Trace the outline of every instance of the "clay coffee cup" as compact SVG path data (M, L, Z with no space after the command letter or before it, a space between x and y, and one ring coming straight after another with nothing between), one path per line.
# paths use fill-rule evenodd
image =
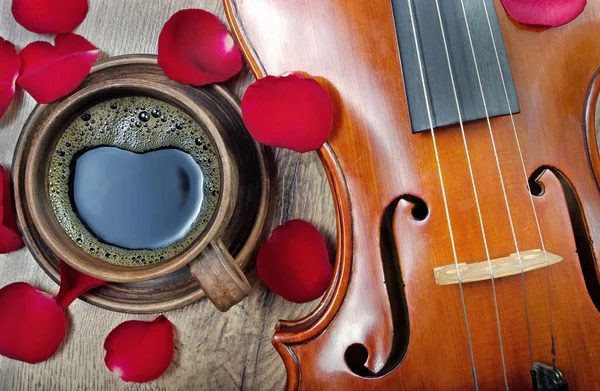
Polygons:
M24 194L32 222L41 237L55 255L79 271L102 280L119 283L145 281L166 275L188 266L206 294L219 310L225 311L248 295L251 287L243 272L220 240L220 236L229 222L235 207L238 171L223 139L218 118L194 99L195 89L167 79L151 57L129 66L122 66L125 59L112 60L118 65L113 73L106 65L96 66L81 87L72 94L53 104L50 111L46 110L42 119L34 113L25 126L34 126L37 132L25 157ZM68 234L57 218L50 196L49 172L52 156L57 150L57 143L69 125L90 107L111 99L132 96L148 97L163 102L180 110L201 126L214 149L221 180L218 201L208 223L191 244L173 256L160 262L146 265L127 266L109 262L87 252Z

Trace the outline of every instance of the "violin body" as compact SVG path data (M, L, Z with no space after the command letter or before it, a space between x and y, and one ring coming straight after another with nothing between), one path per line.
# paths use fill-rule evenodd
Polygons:
M595 112L600 83L594 76L600 64L600 0L589 0L584 12L569 24L556 28L527 27L509 18L499 0L495 6L521 112L464 123L465 141L459 124L434 129L443 183L442 187L430 131L412 132L392 7L389 0L224 0L230 25L256 77L298 70L311 74L326 87L334 103L335 115L331 137L319 152L329 178L336 205L338 236L334 277L319 306L308 316L296 322L279 322L273 341L287 368L287 389L464 390L532 389L531 364L539 362L558 368L572 391L600 389L600 294L598 275L600 232L600 164L595 137ZM563 258L560 263L493 279L462 283L462 294L458 284L442 285L436 283L434 268L459 263L471 264L541 247ZM466 159L465 142L468 146L470 162Z

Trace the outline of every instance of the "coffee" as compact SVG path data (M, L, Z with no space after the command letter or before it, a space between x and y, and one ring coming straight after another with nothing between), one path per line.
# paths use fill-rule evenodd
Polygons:
M200 214L203 198L202 186L204 176L199 166L190 155L180 150L172 148L157 150L139 154L114 147L99 147L86 151L76 158L72 175L72 200L77 214L89 230L102 241L128 249L159 249L184 238Z
M135 266L155 264L176 256L187 249L209 224L219 203L221 183L221 173L216 153L203 127L182 111L167 103L147 97L124 97L103 102L88 109L72 122L58 140L50 163L49 176L49 196L56 218L69 237L88 254L113 264Z

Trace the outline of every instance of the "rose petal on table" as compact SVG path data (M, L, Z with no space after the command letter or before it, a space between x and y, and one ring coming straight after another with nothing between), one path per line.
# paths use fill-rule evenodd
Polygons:
M3 116L11 102L15 94L16 88L16 81L18 77L21 64L20 58L16 51L15 46L10 42L0 37L0 118Z
M242 67L242 60L240 51L228 31L223 24L215 15L200 9L186 9L177 12L166 22L159 36L158 49L158 63L169 78L187 84L198 86L227 80L241 71Z
M12 0L12 13L16 21L26 29L39 34L56 34L67 33L72 31L84 21L88 11L88 0Z
M54 46L47 42L39 41L27 45L20 53L22 62L21 75L16 82L31 95L39 103L49 103L68 95L78 87L89 73L99 54L99 49L84 38L75 34L69 33L56 36Z
M5 167L0 166L1 167L0 172L0 187L1 185L0 192L0 223L3 223L5 214L4 212L4 208L5 200L8 199L7 194L10 195L10 193L7 189L7 174L4 168ZM9 182L10 184L10 179Z
M10 171L0 166L0 236L0 254L4 254L12 252L24 247L24 243L19 231L16 221L14 207L11 184Z
M165 316L160 316L151 322L133 320L122 323L110 332L105 341L104 348L106 350L105 363L108 369L119 376L123 381L140 383L153 380L161 376L169 368L174 352L174 333L172 324Z
M3 225L10 229L17 231L19 230L18 224L16 218L16 214L13 194L12 191L12 184L11 171L9 167L0 169L2 178L2 193L1 197L2 209L2 214L0 214L1 220Z
M311 301L321 296L325 291L332 277L333 269L329 259L326 244L321 234L313 225L305 221L297 219L288 222L274 230L268 240L263 243L259 251L256 264L259 277L267 287L277 294L289 301L299 303Z
M315 150L322 146L329 136L333 121L333 106L327 91L315 80L295 73L284 76L268 76L258 80L248 87L242 99L242 108L243 120L252 137L259 142L269 146L286 148L301 152Z
M22 237L16 232L4 226L0 226L0 254L5 254L13 252L18 250L24 247L24 243Z
M36 363L44 361L51 357L59 346L65 334L66 328L66 319L63 311L56 303L54 297L23 282L18 282L6 286L0 289L0 354L6 357L30 363Z
M586 0L501 0L508 14L515 20L524 24L535 25L539 25L555 27L563 25L573 20L582 13L586 5Z
M102 286L107 284L107 282L84 274L73 268L60 259L60 289L56 297L57 304L62 308L66 308L77 298L86 292L97 287Z

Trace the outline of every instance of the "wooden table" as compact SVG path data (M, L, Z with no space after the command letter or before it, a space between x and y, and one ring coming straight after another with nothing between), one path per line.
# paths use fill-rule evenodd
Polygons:
M268 291L251 270L252 293L245 301L225 314L220 313L206 300L166 314L176 327L177 343L175 358L167 373L156 381L140 385L125 383L105 368L103 343L106 335L121 322L133 319L152 320L156 315L130 315L103 310L78 300L68 308L68 332L63 344L51 359L43 363L32 365L0 357L0 391L25 389L62 390L100 389L105 390L130 389L259 390L282 389L285 383L285 368L270 342L276 320L281 319L296 319L308 314L317 302L301 305L290 303ZM179 9L200 8L213 12L224 20L221 0L90 0L90 11L85 21L75 32L82 35L102 49L104 56L134 53L156 53L159 33L167 18ZM328 239L331 257L335 235L335 217L329 188L321 165L315 153L300 154L283 150L275 150L275 172L273 176L271 208L266 232L292 218L302 218L315 224ZM16 281L24 281L53 294L59 289L39 267L27 250L0 256L0 287ZM0 165L9 166L20 130L35 104L31 97L19 90L14 103L0 122ZM50 36L40 36L27 31L15 22L10 11L11 0L2 0L0 4L0 35L22 48L34 40L53 40ZM246 70L228 84L239 96L253 79Z

